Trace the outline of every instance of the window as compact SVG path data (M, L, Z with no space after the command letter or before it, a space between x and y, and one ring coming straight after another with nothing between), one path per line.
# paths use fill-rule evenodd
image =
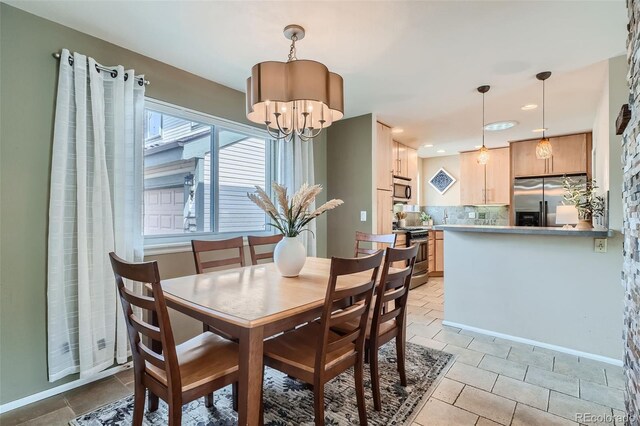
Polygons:
M219 234L240 234L270 232L267 216L247 198L247 192L253 192L255 185L268 189L271 180L273 143L266 134L254 128L220 120L206 115L188 111L147 99L145 114L144 175L144 231L146 243L154 244L177 242Z

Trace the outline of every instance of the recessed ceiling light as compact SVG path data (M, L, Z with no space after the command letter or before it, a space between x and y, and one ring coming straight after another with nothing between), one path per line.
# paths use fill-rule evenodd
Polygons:
M392 128L391 132L394 134L397 134L402 133L405 131L401 128Z
M485 130L490 131L499 131L508 129L513 127L518 124L518 121L509 120L507 121L502 121L490 123L485 125Z
M532 132L537 133L541 133L546 131L547 130L549 129L545 128L536 128L538 129L533 129Z
M446 151L444 149L440 149L435 152L439 153L445 153Z
M536 109L538 106L537 104L527 104L523 106L520 109L525 111L532 110Z
M433 147L433 144L425 144L421 146L424 148L429 148Z

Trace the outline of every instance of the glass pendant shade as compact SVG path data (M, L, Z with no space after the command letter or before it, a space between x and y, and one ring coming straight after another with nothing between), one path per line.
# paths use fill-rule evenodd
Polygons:
M482 165L486 165L488 163L489 159L489 149L484 146L483 146L479 149L479 153L477 159L478 164Z
M545 137L538 142L536 146L536 155L537 159L548 159L552 157L552 146L549 139Z

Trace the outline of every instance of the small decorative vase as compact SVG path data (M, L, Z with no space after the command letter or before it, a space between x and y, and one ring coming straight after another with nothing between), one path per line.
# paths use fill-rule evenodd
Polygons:
M297 237L284 237L276 246L274 250L274 262L282 276L287 277L297 277L304 265L306 260L306 247L301 243Z
M580 219L578 223L575 227L575 229L582 230L589 230L593 228L593 225L591 220L589 219Z
M421 222L422 226L427 226L429 225L428 222L429 221L423 221Z
M402 228L406 227L406 219L399 219L398 222L398 227Z

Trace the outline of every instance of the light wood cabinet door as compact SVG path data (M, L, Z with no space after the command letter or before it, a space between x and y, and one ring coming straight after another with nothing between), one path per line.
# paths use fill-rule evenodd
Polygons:
M444 272L444 239L436 239L435 242L435 272Z
M587 145L587 134L578 134L559 137L550 138L550 142L552 146L552 156L548 161L548 174L558 175L565 174L587 173L588 165L588 156L590 153Z
M377 166L376 189L392 190L393 159L393 152L391 130L389 127L377 122L376 161Z
M460 201L462 205L476 205L485 204L484 193L485 195L485 166L477 163L477 152L465 152L460 154Z
M388 234L392 232L393 205L392 200L392 192L385 190L377 190L377 223L376 232L379 234Z
M539 140L528 140L526 141L515 142L511 143L512 168L514 177L518 177L541 176L547 174L547 160L541 160L536 158L536 146Z
M510 205L511 186L510 167L510 152L508 147L505 148L491 149L489 160L486 166L486 174L485 203L489 204Z
M408 168L407 177L411 179L411 183L412 195L409 204L418 204L418 165L419 161L418 157L417 150L406 146L407 156L407 160Z

